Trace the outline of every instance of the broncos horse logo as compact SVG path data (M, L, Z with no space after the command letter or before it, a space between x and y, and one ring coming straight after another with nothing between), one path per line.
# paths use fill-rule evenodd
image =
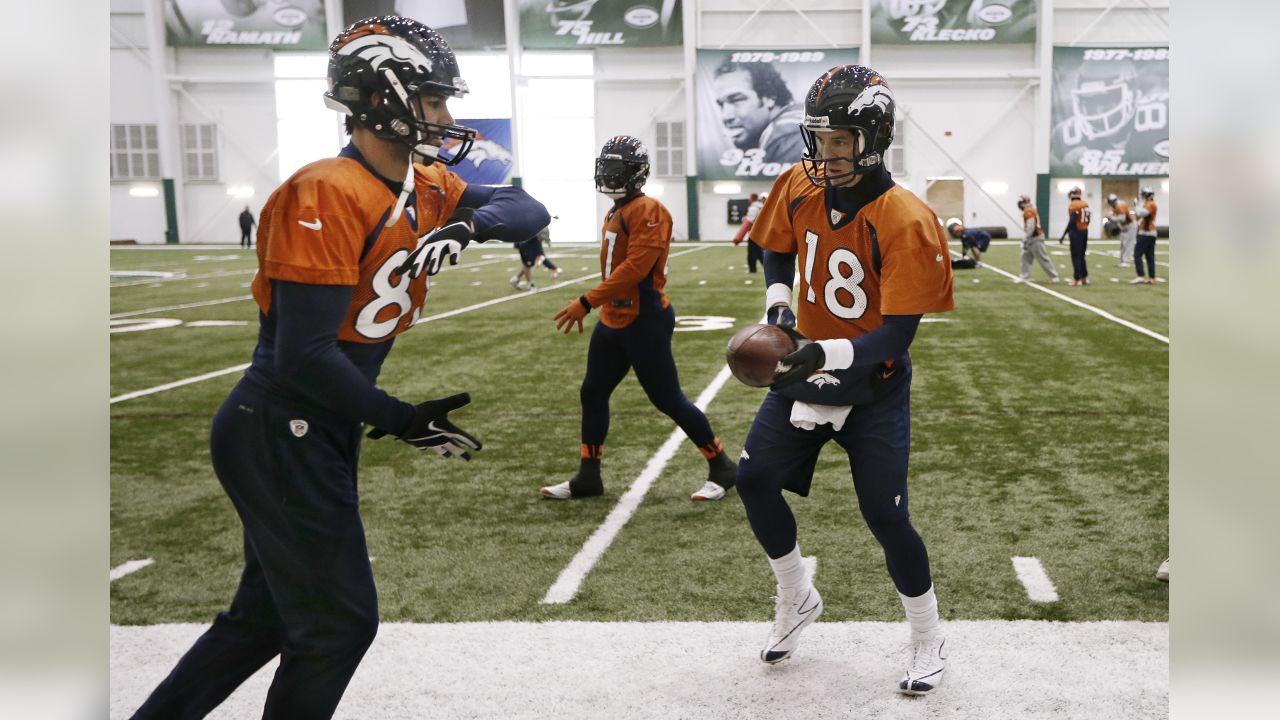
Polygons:
M825 372L818 372L807 378L806 382L810 383L819 388L827 386L839 386L842 382L833 376Z
M881 112L887 115L894 104L894 97L888 86L882 83L877 83L866 86L849 105L848 111L849 115L856 115L865 109L874 107L879 108Z
M397 36L375 32L370 32L350 40L337 51L340 55L356 55L369 62L375 70L388 61L397 61L411 65L418 74L426 75L432 71L432 63L429 58L404 39Z

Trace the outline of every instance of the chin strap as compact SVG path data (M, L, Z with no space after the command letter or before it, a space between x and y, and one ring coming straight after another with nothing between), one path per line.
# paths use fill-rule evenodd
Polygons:
M414 189L414 169L411 155L409 166L403 183L401 192L394 207L385 227L389 227L394 226L402 214L407 202L408 198Z

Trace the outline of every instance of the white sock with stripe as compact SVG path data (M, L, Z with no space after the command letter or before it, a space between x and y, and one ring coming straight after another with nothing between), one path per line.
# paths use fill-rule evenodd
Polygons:
M770 558L769 561L775 575L779 587L786 589L795 589L806 583L806 568L799 548L797 544L789 554L777 559Z

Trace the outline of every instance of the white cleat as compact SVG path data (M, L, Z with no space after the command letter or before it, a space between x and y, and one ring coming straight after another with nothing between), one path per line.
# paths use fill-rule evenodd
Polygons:
M572 494L569 481L564 482L556 485L543 487L540 490L541 495L550 499L563 500L567 500L572 498Z
M940 634L931 639L912 642L911 648L911 659L908 668L898 686L899 693L911 695L924 695L930 693L940 685L945 670L946 658L944 651L946 639Z
M691 500L696 501L708 501L721 499L725 496L726 492L725 488L715 482L708 480L704 484L700 489L691 495Z
M1156 574L1156 580L1164 582L1169 582L1169 560L1167 557L1166 560L1162 562Z
M812 574L808 582L799 588L787 589L777 587L775 614L775 620L766 644L760 654L761 660L772 665L788 658L797 646L800 633L823 613L824 606L821 596L812 584Z

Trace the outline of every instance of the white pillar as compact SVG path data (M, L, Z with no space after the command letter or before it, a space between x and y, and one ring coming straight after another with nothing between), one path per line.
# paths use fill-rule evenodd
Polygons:
M186 222L184 210L184 189L177 116L176 96L170 87L167 77L172 71L169 54L166 44L164 13L161 0L147 0L145 8L145 18L147 29L147 41L156 113L157 135L161 173L161 177L173 181L177 230L180 239L186 239Z

